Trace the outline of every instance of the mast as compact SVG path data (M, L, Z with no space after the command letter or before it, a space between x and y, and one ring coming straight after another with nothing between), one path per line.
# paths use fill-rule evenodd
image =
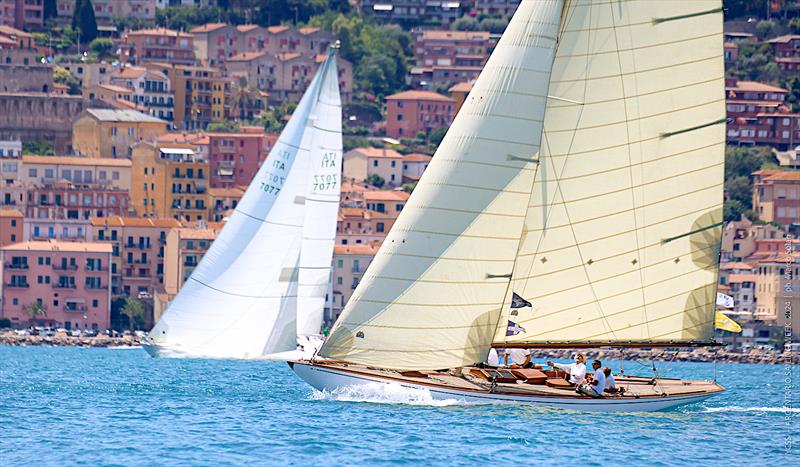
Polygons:
M574 2L569 6L554 65L544 126L543 146L510 287L494 341L497 347L687 346L712 344L722 216L725 128L722 10L720 1L674 1ZM509 307L513 292L528 301L531 306Z
M563 4L560 0L522 2L415 190L320 351L321 356L390 369L427 369L450 368L481 361L489 350L517 252L540 147L546 97Z

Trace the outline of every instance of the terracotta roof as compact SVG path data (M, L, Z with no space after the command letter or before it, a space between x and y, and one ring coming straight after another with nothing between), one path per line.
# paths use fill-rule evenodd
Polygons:
M756 275L752 273L744 273L740 274L732 274L728 276L728 283L754 282L756 279Z
M720 270L745 269L753 269L753 266L751 264L742 262L730 262L728 263L720 263Z
M738 49L738 44L737 44L734 42L724 42L724 44L723 44L725 49L733 48L734 49Z
M302 27L304 28L299 28L298 31L301 34L306 35L315 33L320 31L320 28L316 27Z
M418 153L414 153L403 156L403 162L430 162L433 157L425 154Z
M449 97L430 91L410 90L412 91L406 91L394 94L386 97L386 100L399 100L403 99L414 100L429 100L447 102L453 102L453 99Z
M342 217L348 217L352 218L356 217L361 218L368 219L370 211L366 209L360 208L345 207L341 207L339 211Z
M46 164L67 165L90 166L102 166L125 167L131 167L132 163L130 159L114 158L95 158L71 156L47 156L23 155L22 160L24 164Z
M769 175L762 180L766 181L800 181L800 171L778 171L777 173Z
M283 32L289 30L289 27L285 26L271 26L267 28L267 31L272 34L275 34Z
M487 41L490 37L490 33L486 31L463 31L441 30L426 30L422 32L422 39L441 40L470 40Z
M355 152L371 158L403 159L403 157L400 153L392 149L381 148L367 147L362 147L358 148L355 148L347 152L350 153Z
M5 44L14 46L18 45L16 41L1 35L0 36L0 44Z
M341 193L359 192L372 191L378 190L377 189L363 182L359 183L352 181L342 181L341 186Z
M781 170L773 169L763 169L765 170L760 170L752 172L752 175L760 175L767 176L775 174L782 172Z
M341 245L338 244L334 246L334 254L349 254L372 255L376 254L380 246L376 244L363 244Z
M121 122L144 123L162 123L166 125L166 121L150 115L132 110L112 109L89 108L84 111L100 121L109 122Z
M239 198L243 196L244 192L241 188L235 187L230 188L209 188L208 191L211 197L237 197Z
M225 27L228 25L225 23L208 23L194 28L189 31L191 33L202 33L211 32Z
M276 56L279 60L284 61L288 61L301 57L301 53L290 53L286 52L288 53L281 53Z
M180 239L201 240L214 240L217 235L217 230L209 228L200 228L184 227L176 229L179 235Z
M788 43L793 40L800 40L800 35L784 35L765 41L768 43Z
M103 88L115 92L129 93L133 93L133 91L127 87L119 86L111 84L98 84L97 87Z
M451 87L448 91L452 93L455 92L467 92L467 93L471 91L473 87L473 83L469 82L460 82L462 83L458 83Z
M256 58L266 55L266 52L254 51L249 52L243 52L236 55L230 57L225 60L231 62L239 62L250 61Z
M398 190L379 190L375 191L364 192L364 196L367 201L407 201L410 195L406 192Z
M181 223L175 219L161 218L122 217L116 216L103 218L93 217L89 219L92 226L100 227L104 226L113 227L144 227L167 228L177 228L181 227Z
M767 84L751 81L738 81L735 86L726 86L726 91L730 90L739 91L764 92L770 92L785 93L789 92L785 89Z
M53 251L76 252L105 253L112 253L112 246L110 243L90 242L71 242L50 240L48 241L32 241L17 243L0 248L0 250L9 251L21 251L25 250L32 251Z
M142 111L145 110L144 107L135 104L135 103L121 99L115 99L113 103L116 106L120 108L125 108L134 110L138 110Z
M151 28L149 29L142 29L128 32L127 34L130 36L149 35L154 35L172 37L184 36L187 37L191 36L190 34L166 28Z
M146 73L147 69L142 67L126 67L122 68L120 72L112 77L113 78L134 79L139 77L143 74Z
M157 142L160 144L183 144L206 145L210 144L210 140L208 135L204 133L168 133L158 137Z
M24 217L22 213L18 210L16 209L8 209L2 208L4 209L0 209L0 218L22 218Z
M33 38L32 34L26 32L7 25L0 25L0 33L7 35L12 35L23 38Z
M244 25L237 25L236 28L239 32L248 32L253 30L259 28L259 26L254 24L246 24Z

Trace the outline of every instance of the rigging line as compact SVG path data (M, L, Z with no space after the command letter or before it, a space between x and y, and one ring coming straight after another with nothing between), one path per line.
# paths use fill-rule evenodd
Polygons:
M661 18L653 18L652 23L654 25L656 25L667 22L685 19L711 14L720 13L724 11L724 8L721 7L705 11L692 13L669 17Z
M635 232L637 268L639 272L641 298L642 302L642 311L647 335L649 336L650 332L647 311L647 304L644 284L645 282L643 268L644 262L642 259L642 247L639 238L639 219L637 214L637 210L633 175L633 163L631 151L631 144L626 144L626 150L628 158L628 170L630 186L630 198L633 209L632 213ZM626 85L622 74L621 51L620 53L618 33L619 29L617 28L615 14L610 14L612 23L618 69L620 74L619 79L623 101L623 109L625 121L626 137L627 141L631 142L630 127L630 117L628 113ZM630 54L634 72L637 68L635 54ZM627 28L628 36L631 45L635 44L630 28ZM638 98L631 99L636 105L636 113L639 114L639 103ZM634 95L638 95L638 88L636 85L636 80L633 80L633 91ZM638 125L639 134L642 134L641 129L641 120L637 118L635 121ZM639 154L641 160L641 143L637 143L639 146ZM640 167L640 176L644 176L643 175ZM641 193L643 191L640 186ZM642 215L646 215L643 211Z

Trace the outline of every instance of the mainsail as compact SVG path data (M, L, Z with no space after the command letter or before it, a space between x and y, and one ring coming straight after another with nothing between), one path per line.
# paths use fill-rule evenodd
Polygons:
M329 59L317 73L272 150L248 188L227 223L161 319L150 333L150 340L164 350L184 355L229 358L251 358L294 349L296 345L296 318L300 251L302 244L306 197L314 142L319 140L315 120L319 119L320 103L338 98L338 87L335 96L327 96L331 91L329 74L335 82L336 68L329 66Z
M310 184L305 201L305 217L299 267L297 334L299 339L313 337L321 339L320 334L326 295L328 291L340 198L340 178L342 163L341 104L335 55L331 53L324 66L332 68L331 72L324 73L315 113L310 164Z
M386 368L429 369L454 367L480 361L486 356L502 307L523 226L539 149L551 66L559 30L562 0L522 2L426 171L321 350L319 355Z
M492 343L514 345L693 342L707 340L713 327L723 181L724 111L721 4L716 1L523 1L409 201L351 299L319 355L382 368L407 369L450 368L483 361ZM531 306L510 306L515 293Z
M510 290L532 303L530 308L513 310L506 308L497 329L496 344L577 345L705 342L712 339L722 216L725 127L722 9L719 1L677 1L571 2L567 10L552 73L539 169L536 174ZM506 336L506 322L518 323L526 332Z

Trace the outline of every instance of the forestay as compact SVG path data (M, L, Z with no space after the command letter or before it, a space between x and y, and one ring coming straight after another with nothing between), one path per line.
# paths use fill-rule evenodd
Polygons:
M544 129L543 146L509 294L513 291L531 303L530 308L506 309L497 329L496 346L508 343L553 344L650 342L654 343L704 341L712 337L722 215L725 126L722 9L719 1L653 1L633 0L621 2L576 1L569 4L552 73Z
M383 368L414 369L451 368L485 359L497 323L517 251L539 151L548 84L562 10L561 0L522 2L422 178L342 314L319 355Z
M183 355L228 358L253 358L294 349L296 345L296 326L298 267L305 214L303 206L308 187L309 151L313 138L313 115L318 115L317 105L322 82L321 72L330 68L321 67L284 130L229 220L162 318L150 333L150 339L165 353L172 352Z

